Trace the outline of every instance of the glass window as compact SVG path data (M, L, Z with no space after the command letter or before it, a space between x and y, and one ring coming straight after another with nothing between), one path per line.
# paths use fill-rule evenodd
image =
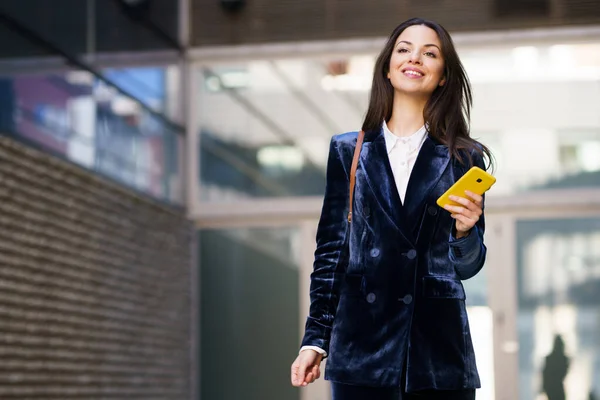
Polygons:
M546 394L548 399L592 399L600 396L600 218L556 219L533 221L518 221L517 227L518 307L519 369L519 400L537 400L539 394Z
M600 145L600 122L597 111L600 107L600 43L579 44L552 44L481 49L462 49L461 56L473 85L474 93L474 106L472 118L472 135L490 146L498 161L497 177L498 181L493 190L493 194L511 194L519 191L596 186L600 185L600 164L597 156Z
M223 230L202 230L199 235L200 289L200 322L201 356L200 399L231 400L299 399L299 391L291 386L289 379L290 366L297 354L300 338L299 270L300 244L299 230L294 228L271 228L259 229L240 228Z
M323 194L325 166L329 141L332 135L359 129L367 106L375 54L337 59L297 59L253 61L201 67L200 101L198 105L201 139L201 201L231 201L251 197L279 197ZM557 43L525 46L463 47L459 51L473 85L474 97L471 132L473 136L491 147L497 160L497 183L491 195L508 194L523 191L600 185L600 163L597 156L600 145L600 84L600 43Z
M323 194L325 183L325 168L331 135L359 129L366 104L367 89L370 82L373 59L369 56L333 62L322 60L291 60L251 61L244 63L201 68L201 93L199 106L201 141L201 184L203 201L235 200L252 197L285 197Z
M96 171L153 197L176 204L183 204L180 159L183 138L180 128L171 124L165 119L145 109L137 101L125 96L87 72L71 71L65 73L47 74L22 74L0 77L0 129L44 148L84 167Z
M152 109L174 120L180 120L183 112L179 109L180 99L180 70L178 66L174 65L168 65L166 66L145 66L110 68L106 68L101 72L104 77L112 82L132 96Z

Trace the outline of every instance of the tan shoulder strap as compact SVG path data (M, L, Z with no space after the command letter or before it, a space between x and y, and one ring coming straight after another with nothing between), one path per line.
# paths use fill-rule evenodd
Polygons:
M353 198L355 184L356 172L359 158L364 138L364 131L361 130L358 135L356 146L354 152L353 161L352 161L350 177L349 202L348 222L352 222Z

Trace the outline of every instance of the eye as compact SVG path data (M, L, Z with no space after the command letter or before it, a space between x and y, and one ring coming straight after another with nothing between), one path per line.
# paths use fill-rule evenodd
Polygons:
M435 58L438 56L433 52L426 52L425 55L429 57Z
M398 53L407 53L409 50L405 48L400 48L399 50L398 48Z

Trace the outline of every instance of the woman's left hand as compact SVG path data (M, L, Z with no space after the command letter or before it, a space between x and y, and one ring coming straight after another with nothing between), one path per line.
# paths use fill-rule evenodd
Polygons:
M477 222L483 213L483 198L482 196L469 191L465 191L466 197L450 196L449 199L460 204L459 206L447 205L444 208L451 213L451 217L456 220L456 235L457 239L466 236Z

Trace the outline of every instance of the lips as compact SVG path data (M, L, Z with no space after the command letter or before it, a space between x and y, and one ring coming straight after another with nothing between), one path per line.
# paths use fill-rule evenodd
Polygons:
M411 68L407 68L402 71L403 74L411 78L419 78L424 76L424 73L416 69Z

